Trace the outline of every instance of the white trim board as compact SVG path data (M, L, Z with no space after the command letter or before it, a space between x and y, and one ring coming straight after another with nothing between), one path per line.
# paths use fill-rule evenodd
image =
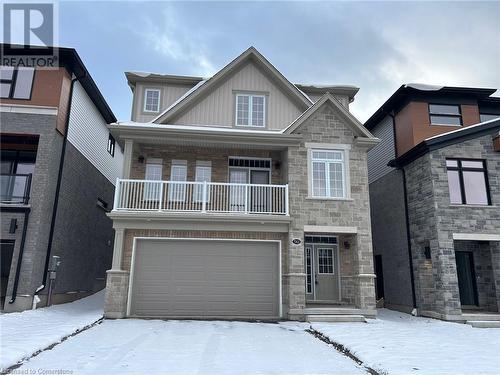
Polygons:
M465 240L486 241L500 241L500 234L492 234L470 233L453 233L453 240Z
M357 227L347 226L328 226L308 225L304 225L304 232L328 233L337 234L357 234Z
M2 104L0 107L0 112L20 113L29 114L53 115L58 115L58 108L54 107L38 106L32 106L12 104Z
M133 240L132 253L130 267L130 274L128 288L127 299L126 316L130 317L132 289L134 274L135 257L136 253L137 240L170 240L201 241L221 241L244 242L262 242L277 243L278 245L279 288L278 292L279 304L279 317L283 319L283 295L282 290L283 286L282 273L282 249L281 240L271 240L249 239L214 238L205 238L173 237L150 237L134 237Z

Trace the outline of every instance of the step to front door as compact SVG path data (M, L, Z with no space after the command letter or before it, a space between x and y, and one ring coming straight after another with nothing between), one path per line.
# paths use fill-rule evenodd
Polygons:
M305 320L312 323L315 322L361 322L366 323L366 318L362 315L338 315L340 314L334 315L324 315L314 314L312 315L306 315Z

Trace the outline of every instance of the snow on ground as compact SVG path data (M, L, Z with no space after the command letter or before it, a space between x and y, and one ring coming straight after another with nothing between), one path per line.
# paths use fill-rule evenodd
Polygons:
M367 374L366 370L328 345L303 330L309 325L297 323L276 324L214 321L171 321L129 319L125 320L108 320L67 340L63 343L31 359L18 369L19 373L46 373L50 370L78 375L85 374L193 374L335 374L341 375L358 374Z
M96 321L103 316L104 290L89 297L70 303L16 313L1 314L0 319L0 371L13 365L22 359L29 356L35 352L59 341L64 337Z
M405 374L433 375L437 374L470 375L495 375L500 374L500 329L479 329L463 324L444 322L438 320L416 317L410 315L383 309L379 311L378 320L369 320L369 324L351 323L332 324L326 323L314 323L311 327L327 336L333 341L344 345L367 365L383 373L392 375Z

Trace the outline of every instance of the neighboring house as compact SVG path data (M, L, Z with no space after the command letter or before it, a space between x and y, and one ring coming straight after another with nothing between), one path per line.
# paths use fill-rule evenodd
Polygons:
M209 79L144 73L125 73L134 94L132 121L112 124L108 127L117 140L124 145L124 180L118 181L113 210L110 214L115 230L113 266L108 275L105 313L106 317L169 317L279 319L334 319L363 320L376 315L369 210L367 152L377 141L348 110L358 89L350 86L309 86L292 84L252 46Z
M1 277L2 305L5 311L18 311L31 308L36 290L45 285L38 293L43 307L48 291L48 268L54 256L59 256L60 265L57 271L52 303L59 303L76 299L102 289L105 284L105 272L111 264L113 235L112 222L105 214L112 208L115 181L120 176L123 164L123 152L107 130L107 123L117 121L74 48L58 48L59 68L49 69L0 67L1 172ZM36 49L30 47L29 52L36 54Z
M500 306L500 98L490 97L497 90L489 89L432 86L410 84L401 86L364 125L382 141L368 153L372 231L377 277L377 293L379 298L384 297L385 306L409 312L416 307L421 315L450 320L471 320L479 318L466 314L471 311L499 312Z

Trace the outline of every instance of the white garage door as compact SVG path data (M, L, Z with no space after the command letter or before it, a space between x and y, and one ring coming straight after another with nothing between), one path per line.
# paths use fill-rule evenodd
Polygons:
M186 240L138 239L136 244L131 285L130 315L149 317L222 318L237 318L274 319L279 317L279 248L276 242L217 240Z

